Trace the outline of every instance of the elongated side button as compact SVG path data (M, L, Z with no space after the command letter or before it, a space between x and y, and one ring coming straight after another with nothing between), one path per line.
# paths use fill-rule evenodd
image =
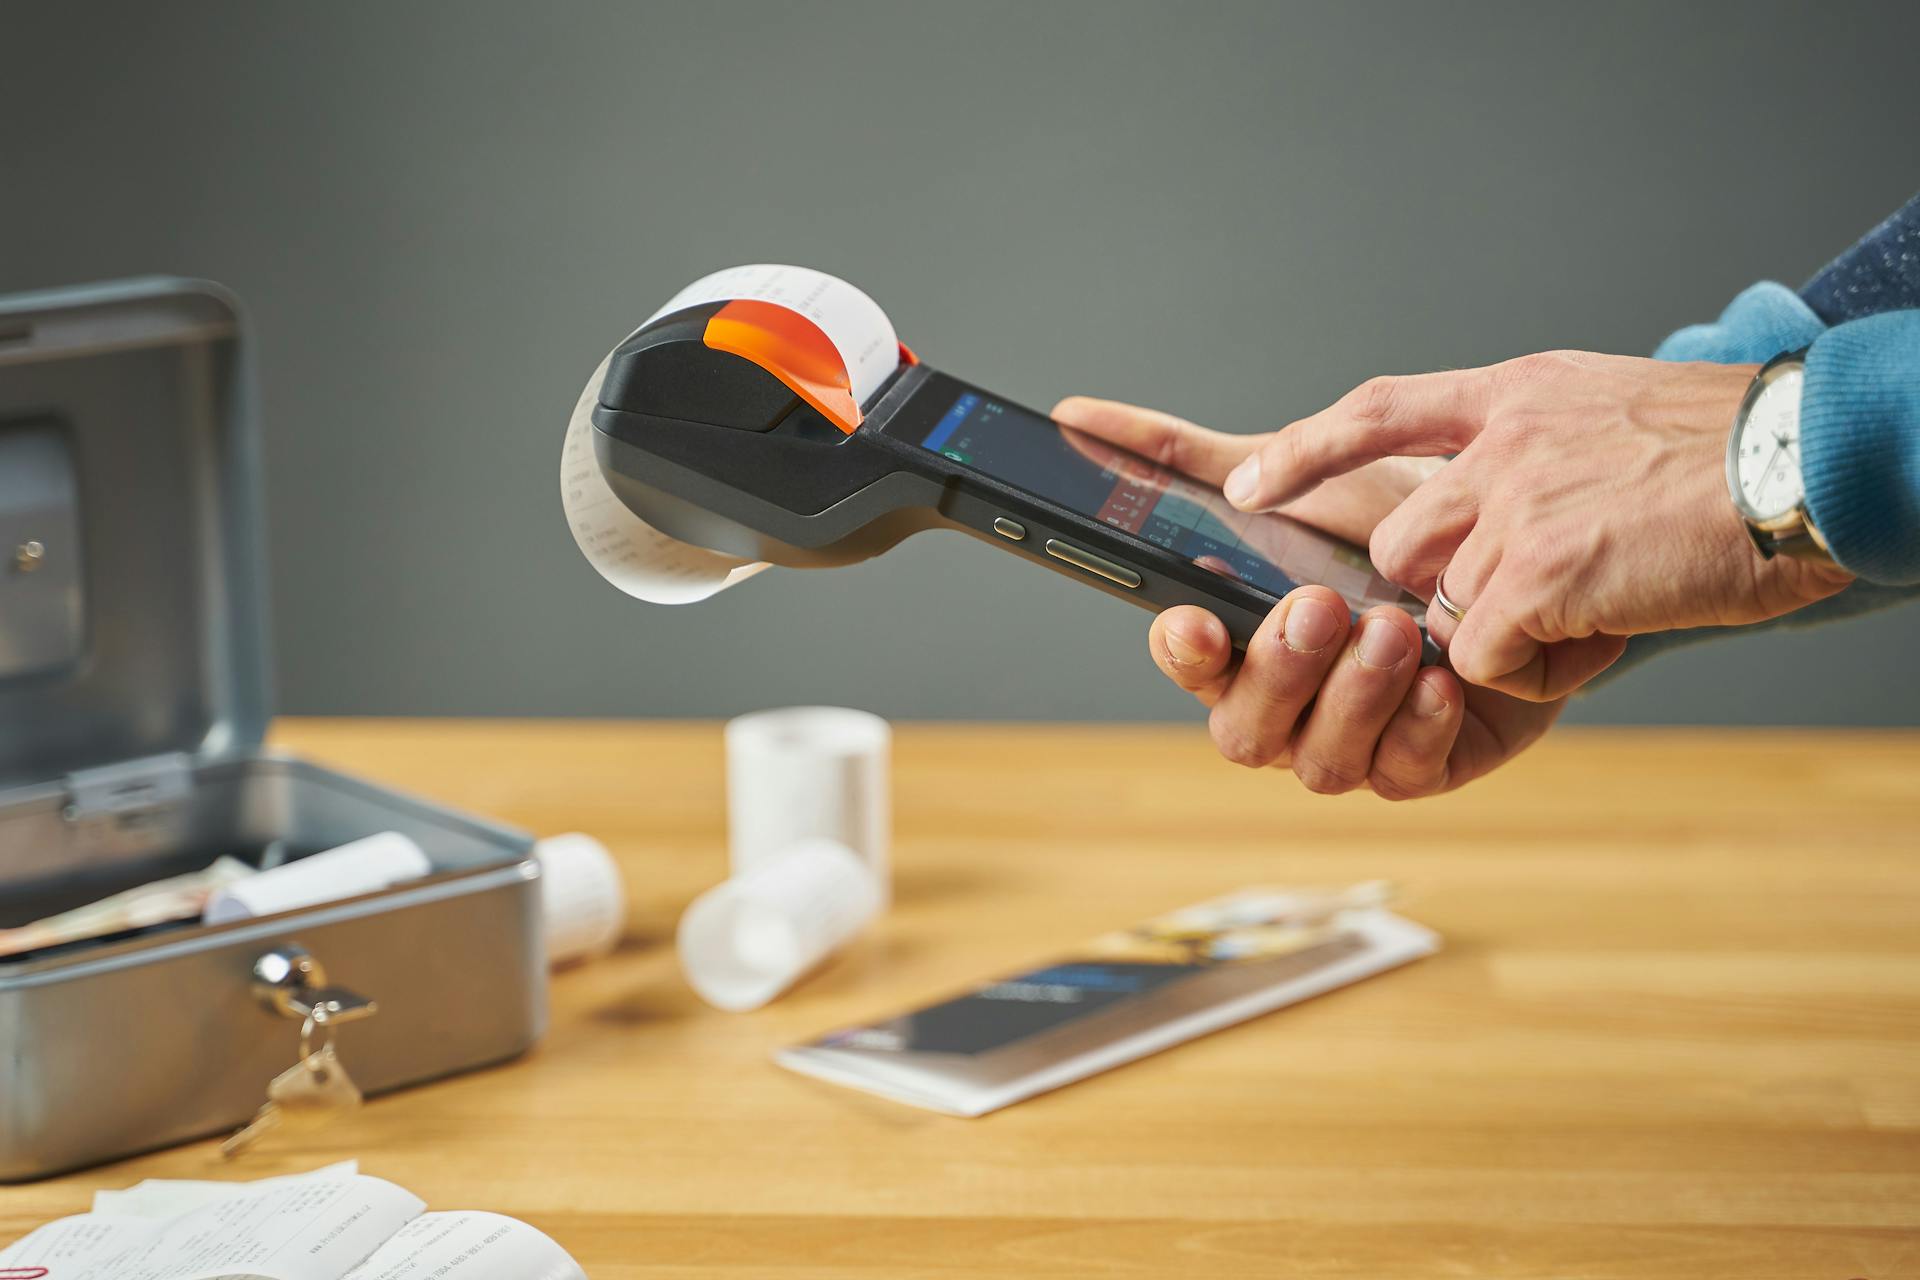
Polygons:
M1056 539L1048 539L1044 549L1051 556L1121 586L1132 589L1140 587L1142 580L1137 572L1080 548Z

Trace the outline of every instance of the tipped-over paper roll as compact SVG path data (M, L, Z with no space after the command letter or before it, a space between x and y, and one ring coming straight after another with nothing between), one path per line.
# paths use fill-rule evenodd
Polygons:
M600 841L578 832L539 840L533 853L541 868L542 911L548 962L556 967L606 954L617 943L625 923L624 881L617 865Z
M630 596L655 603L680 604L698 602L769 567L680 542L643 521L622 503L602 475L594 450L592 417L609 361L603 358L577 403L563 445L561 488L567 519L580 550L605 579ZM639 327L672 312L711 302L749 299L776 303L807 317L830 339L847 367L854 402L863 404L899 366L899 342L890 321L871 298L843 280L810 269L774 264L755 264L718 271L687 286Z
M704 893L683 913L678 930L678 950L687 981L704 1000L720 1009L737 1012L758 1008L780 994L866 926L882 907L879 883L869 867L848 848L830 839L817 838L799 842L756 863L754 867Z
M417 843L398 832L383 832L264 871L220 888L207 903L203 916L206 924L219 924L313 906L383 889L398 883L429 875L432 865Z

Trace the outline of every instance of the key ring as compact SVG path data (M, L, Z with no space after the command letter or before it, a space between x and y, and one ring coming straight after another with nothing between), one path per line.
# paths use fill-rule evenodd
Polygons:
M334 1035L333 1024L316 1012L308 1015L303 1022L300 1039L301 1060L311 1071L315 1070L312 1062L316 1057L329 1051L332 1047ZM314 1048L313 1041L316 1031L324 1032L324 1037L318 1048Z

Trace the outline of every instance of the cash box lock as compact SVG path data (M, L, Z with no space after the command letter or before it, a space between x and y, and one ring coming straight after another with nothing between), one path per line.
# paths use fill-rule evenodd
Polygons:
M328 985L324 967L299 944L287 944L264 953L253 963L253 992L263 1003L283 1017L320 1026L332 1026L373 1016L378 1010L377 1002L347 988Z

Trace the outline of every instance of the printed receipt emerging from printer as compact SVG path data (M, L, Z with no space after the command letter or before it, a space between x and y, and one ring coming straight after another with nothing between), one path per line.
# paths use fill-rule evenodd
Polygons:
M568 523L581 552L606 580L629 595L655 604L687 604L703 600L769 567L684 543L652 527L627 508L609 486L595 457L592 418L609 363L604 358L583 390L569 423L562 454L561 490ZM899 367L899 342L889 318L869 296L846 282L811 269L775 264L757 264L720 270L688 285L639 327L672 312L712 302L750 300L778 303L811 319L831 341L846 365L853 402L864 404Z

